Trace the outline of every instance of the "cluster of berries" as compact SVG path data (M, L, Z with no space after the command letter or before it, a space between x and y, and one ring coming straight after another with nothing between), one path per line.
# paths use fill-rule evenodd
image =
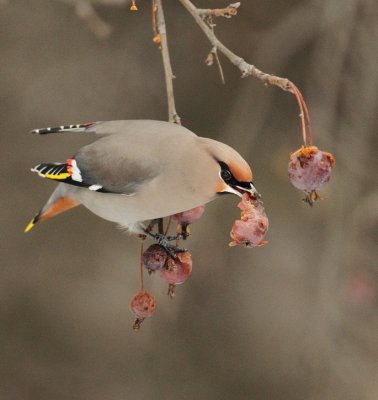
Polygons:
M140 291L134 295L130 302L130 308L136 319L133 326L135 330L139 329L144 319L153 315L157 307L157 303L154 297L144 289L143 282L143 270L145 270L150 274L159 273L160 277L168 284L168 294L172 299L175 295L176 286L183 283L190 277L192 270L192 259L191 254L187 251L177 251L173 254L163 246L158 244L153 244L143 252L141 262L142 273L141 276L142 282ZM235 221L230 234L232 241L229 246L259 247L266 243L263 239L268 229L268 220L261 202L254 197L248 194L244 194L238 206L241 210L241 215L240 220ZM189 236L189 225L199 219L204 212L204 206L200 206L193 209L174 215L171 217L178 225L181 236L185 239Z
M157 244L153 244L142 253L141 268L146 270L150 274L159 272L160 277L168 284L168 294L172 299L175 295L175 290L176 286L185 282L191 274L192 270L192 259L191 254L187 251L176 251L173 253L161 245ZM156 309L157 304L155 298L143 288L143 280L142 286L140 291L134 295L130 302L130 308L136 319L133 326L135 330L139 329L142 322L145 318L152 316ZM205 206L200 206L195 208L172 216L172 220L176 222L179 226L181 235L185 240L189 235L189 225L199 219L204 212Z

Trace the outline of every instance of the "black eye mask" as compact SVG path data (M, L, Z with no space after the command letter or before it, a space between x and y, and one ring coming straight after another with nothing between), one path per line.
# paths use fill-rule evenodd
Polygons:
M218 161L219 164L221 168L220 175L220 176L224 182L233 187L237 187L237 186L248 189L251 187L251 182L241 182L236 179L231 172L227 164L221 161Z

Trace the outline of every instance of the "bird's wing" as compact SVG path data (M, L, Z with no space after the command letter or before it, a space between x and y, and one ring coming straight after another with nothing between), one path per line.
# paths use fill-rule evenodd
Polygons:
M178 158L178 154L186 148L188 142L197 137L193 132L179 125L162 121L144 120L118 120L120 121L97 122L33 130L37 134L45 134L59 132L85 132L94 133L102 137L93 143L83 147L76 155L63 164L51 163L44 163L38 165L31 170L37 172L40 176L69 184L87 188L93 191L126 194L133 194L145 183L151 180L159 174L160 169L167 165L173 154ZM177 163L171 162L171 168L175 169L182 161L178 159Z
M81 171L78 167L75 158L70 158L72 159L68 159L66 163L42 163L37 165L31 169L32 172L36 172L39 176L64 183L76 186L88 188L90 190L100 192L109 192L101 184L97 183L92 179L83 179Z
M32 171L37 173L42 177L68 184L86 188L92 191L107 193L113 193L131 195L137 192L140 185L148 182L158 175L159 171L159 165L148 157L144 157L142 146L125 146L125 140L119 135L114 136L106 136L89 145L85 146L73 157L69 159L64 163L42 163L32 168Z

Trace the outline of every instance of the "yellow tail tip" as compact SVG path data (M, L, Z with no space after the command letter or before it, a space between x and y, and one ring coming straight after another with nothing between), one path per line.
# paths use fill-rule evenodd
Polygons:
M26 233L30 231L33 227L35 224L35 218L33 218L26 227L24 231L24 233Z
M136 5L132 5L130 8L131 11L137 11L138 9Z

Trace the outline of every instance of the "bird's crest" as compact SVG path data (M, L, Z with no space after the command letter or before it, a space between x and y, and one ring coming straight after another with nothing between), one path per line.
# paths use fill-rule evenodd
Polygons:
M229 162L228 166L230 170L230 171L237 181L242 182L251 182L253 181L251 168L249 166L246 162L241 162L245 160L239 160L239 162Z

